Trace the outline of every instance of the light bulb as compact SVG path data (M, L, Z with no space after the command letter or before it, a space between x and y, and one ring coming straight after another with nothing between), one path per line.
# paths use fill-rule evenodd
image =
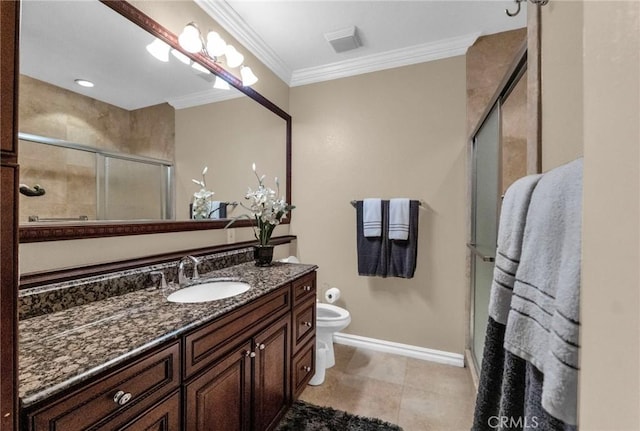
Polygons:
M212 56L218 57L224 55L226 48L227 44L226 43L217 32L212 31L207 34L207 52Z
M94 87L94 83L90 81L83 79L75 79L74 82L78 85L89 88Z
M229 84L224 80L218 76L216 76L213 87L217 89L225 90L229 90L230 88Z
M187 52L194 53L200 52L202 50L203 46L202 40L198 28L192 23L185 25L183 30L178 39L179 43Z
M254 74L250 67L244 66L240 70L242 81L243 86L250 86L256 83L258 80L257 76Z
M177 59L181 62L187 65L189 65L191 61L186 55L179 51L175 49L171 49L171 54Z
M244 60L244 56L237 51L232 45L227 45L225 52L226 62L229 67L234 68L241 65Z
M154 57L159 60L163 62L169 62L169 50L170 48L168 44L157 38L154 41L146 46L147 51Z

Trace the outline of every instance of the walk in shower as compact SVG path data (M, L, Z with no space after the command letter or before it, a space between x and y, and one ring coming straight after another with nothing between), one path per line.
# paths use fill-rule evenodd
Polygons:
M469 346L475 367L479 371L482 360L485 336L488 319L488 309L497 243L498 225L502 195L511 184L528 173L527 158L527 85L526 52L523 52L503 82L471 136L471 225L469 241L467 245L470 251L470 335Z
M111 151L77 143L19 132L21 166L20 181L26 188L37 185L45 193L37 196L20 196L20 222L99 220L154 220L173 219L173 163L169 161Z

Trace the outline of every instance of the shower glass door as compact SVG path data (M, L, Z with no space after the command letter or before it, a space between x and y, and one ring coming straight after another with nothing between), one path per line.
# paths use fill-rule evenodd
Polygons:
M478 370L481 364L484 346L485 335L488 319L488 305L493 272L497 241L497 226L499 202L500 172L500 159L501 121L500 102L496 104L479 129L473 140L472 156L473 170L472 181L471 240L468 246L472 252L471 259L472 314L471 319L471 351Z

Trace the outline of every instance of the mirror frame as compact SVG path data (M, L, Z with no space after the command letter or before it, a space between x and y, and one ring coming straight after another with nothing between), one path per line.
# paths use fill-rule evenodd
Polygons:
M215 229L223 229L230 220L197 220L179 221L173 220L165 221L123 221L111 222L107 221L87 222L80 224L63 223L19 227L19 242L23 243L79 239L176 232ZM284 120L286 125L286 201L291 204L291 141L292 120L290 115L268 99L250 87L244 87L241 81L218 64L198 53L194 54L186 52L179 44L177 36L125 0L99 0L102 4L112 9L130 21L184 54L227 82L236 89ZM233 227L248 227L254 225L255 221L242 219L235 222ZM287 218L281 224L290 224L291 212Z

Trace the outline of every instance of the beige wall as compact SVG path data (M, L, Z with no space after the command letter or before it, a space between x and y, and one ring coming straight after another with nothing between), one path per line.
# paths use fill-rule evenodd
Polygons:
M467 286L465 279L465 164L466 150L465 127L465 56L453 58L305 86L291 88L294 145L293 160L293 201L297 206L291 229L298 237L298 253L301 261L320 265L318 289L321 294L335 285L343 291L340 303L351 312L352 322L345 332L358 335L458 353L463 353L466 322L464 305ZM357 276L355 211L349 201L368 197L405 197L424 200L428 209L420 211L418 262L414 279L362 277Z
M640 192L640 4L636 1L620 2L584 2L584 181L583 256L583 269L580 396L580 424L583 431L622 430L640 430L640 301L639 252Z
M286 121L247 97L243 97L230 100L176 111L176 219L189 219L189 203L193 201L193 193L201 188L192 182L192 178L199 179L204 166L209 167L206 177L207 188L215 192L214 199L218 201L237 202L247 203L243 200L249 186L254 190L258 187L257 179L252 170L252 163L256 163L258 173L266 175L264 184L276 190L274 177L278 177L281 187L281 196L286 193ZM248 212L243 207L237 207L228 213L229 218Z
M581 1L551 1L541 9L541 62L542 96L542 168L544 172L575 159L583 154L583 127L582 106L583 92L582 49L582 22L583 6Z
M640 198L639 147L640 135L640 3L634 1L586 2L551 2L542 8L543 169L548 170L584 154L583 224L581 312L581 370L579 380L579 415L580 429L588 431L619 430L640 430L640 304L638 263L640 259Z

